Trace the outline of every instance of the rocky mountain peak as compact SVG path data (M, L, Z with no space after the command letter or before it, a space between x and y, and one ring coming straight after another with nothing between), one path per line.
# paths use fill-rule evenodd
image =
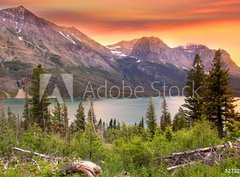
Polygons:
M131 52L134 46L138 41L140 39L132 39L134 40L124 41L126 40L122 41L121 41L115 44L110 45L106 46L111 50L112 54L117 56L120 57L124 57L130 55Z
M3 15L5 16L3 17L16 19L23 18L23 16L29 16L27 17L33 16L37 17L35 15L24 7L23 6L19 6L17 7L9 8L1 10L0 11L2 15Z
M0 18L2 18L2 22L8 26L12 24L13 27L14 25L19 27L22 26L26 24L30 24L39 27L43 27L47 25L51 24L51 22L49 22L37 16L33 13L24 7L23 6L19 6L17 7L9 8L0 10Z
M150 48L155 48L153 47L157 48L155 47L162 48L169 48L160 38L156 37L142 37L141 40L140 38L136 44L137 45L149 45Z
M55 67L57 65L58 67L73 66L95 67L102 68L108 71L114 70L111 65L112 54L110 50L95 41L74 27L65 27L59 26L42 18L37 16L22 6L0 10L0 60L11 60L16 57L25 63L29 63L33 65L40 64L47 68ZM12 46L10 48L6 45Z

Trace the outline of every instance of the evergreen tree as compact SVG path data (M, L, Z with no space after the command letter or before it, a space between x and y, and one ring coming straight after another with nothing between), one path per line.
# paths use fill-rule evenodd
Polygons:
M139 124L139 128L144 128L144 118L143 116Z
M87 123L85 132L82 135L84 139L81 145L86 143L87 147L86 150L87 151L83 154L88 156L87 158L90 160L94 161L101 159L100 155L104 150L102 142L98 135L95 134L97 133L94 133L93 127L91 123Z
M88 113L88 120L87 118L88 122L89 123L93 126L94 133L95 132L96 134L96 124L97 122L96 117L94 112L93 103L92 99L90 97L89 101L90 103L90 107Z
M117 123L116 119L114 119L113 124L113 129L116 129L117 127Z
M138 126L138 131L141 135L143 133L144 129L144 119L143 116Z
M171 117L169 112L168 111L167 104L165 96L163 96L162 110L162 114L160 118L160 126L163 132L164 130L165 132L166 127L171 125Z
M98 123L98 127L102 127L103 125L103 124L101 117Z
M30 126L33 122L31 119L30 108L28 96L26 96L25 101L24 109L23 112L23 116L22 116L24 120L23 122L24 130L30 129L29 128L29 124Z
M50 125L50 116L48 111L49 101L48 97L46 93L43 94L42 98L40 98L40 75L44 73L44 71L41 65L39 65L35 68L33 68L33 73L31 83L31 90L32 94L31 105L31 111L34 123L38 124L44 133L49 127Z
M177 131L182 129L185 128L189 127L189 124L186 118L186 115L184 110L180 107L178 112L174 117L173 124L172 128L173 126L173 131Z
M105 121L104 120L102 124L103 128L106 128L107 125Z
M120 130L121 126L120 122L117 122L117 128L115 129Z
M75 116L76 118L73 122L74 132L79 131L77 130L81 130L83 132L85 131L86 123L84 109L82 102L80 102L77 110L77 114Z
M59 133L62 132L63 127L63 123L62 112L63 111L62 108L61 104L59 103L57 99L55 99L55 103L54 108L52 112L53 114L52 119L52 123L53 127L52 127L55 133Z
M63 129L63 134L67 139L67 136L69 132L69 122L68 115L68 111L66 103L63 103L62 114L63 126L64 124Z
M152 98L150 98L149 105L148 109L146 113L146 121L148 129L150 133L151 139L153 139L153 137L154 137L157 125L156 121L156 117L155 110Z
M232 95L230 90L229 79L228 71L226 71L222 68L223 66L221 54L221 50L218 50L215 55L214 60L213 58L212 68L209 72L209 75L207 79L206 87L206 91L204 99L205 103L205 107L204 107L206 118L212 122L217 126L218 131L218 135L220 138L224 137L224 128L226 121L230 118L234 118L234 104L233 106L234 99Z
M107 128L112 129L113 129L113 119L111 119L109 123L109 127Z
M187 107L186 114L189 122L192 122L196 120L200 120L203 113L203 97L205 88L204 87L206 77L204 71L204 67L202 63L202 61L199 55L196 55L193 64L193 69L190 70L188 74L188 80L186 86L186 95L184 107Z

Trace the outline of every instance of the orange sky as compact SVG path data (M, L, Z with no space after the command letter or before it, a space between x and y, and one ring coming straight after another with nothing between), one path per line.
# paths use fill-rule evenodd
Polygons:
M211 48L222 48L227 50L231 55L234 61L240 66L240 52L239 48L240 42L240 0L171 0L167 1L163 0L49 0L0 0L0 7L4 8L22 5L36 14L60 25L71 26L75 26L80 30L99 42L103 44L109 44L117 42L121 40L128 40L145 36L157 36L167 43L171 48L179 45L184 45L188 43L199 43L204 44Z

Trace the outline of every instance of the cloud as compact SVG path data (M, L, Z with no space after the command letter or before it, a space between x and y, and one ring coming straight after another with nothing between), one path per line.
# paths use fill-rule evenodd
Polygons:
M215 23L227 21L240 21L240 15L239 11L240 9L240 5L236 6L229 5L225 8L194 9L183 11L179 11L174 14L168 15L164 15L160 13L139 13L138 15L134 14L130 16L123 13L120 17L115 14L107 14L99 12L80 11L82 12L64 10L66 11L54 11L42 12L42 15L51 20L59 21L62 24L71 24L79 26L85 26L90 28L94 27L98 27L97 30L116 30L120 29L137 30L141 28L145 28L147 29L152 28L161 30L162 29L167 29L174 28L185 27L193 25L199 25L211 23Z

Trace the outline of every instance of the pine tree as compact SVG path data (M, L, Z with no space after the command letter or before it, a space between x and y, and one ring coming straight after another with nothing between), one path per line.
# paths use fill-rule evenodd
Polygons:
M100 156L100 155L104 150L102 142L100 138L94 132L93 127L91 123L87 123L85 133L84 131L83 138L83 143L87 145L86 152L87 155L88 153L88 159L93 161L99 159L103 158L98 156Z
M59 133L62 132L63 127L63 123L62 112L63 111L62 108L61 104L59 103L57 99L55 99L55 103L54 108L52 112L53 113L52 120L52 125L53 125L52 127L55 133Z
M69 132L69 122L68 115L68 111L66 103L63 103L62 112L62 114L63 126L64 124L63 129L63 134L67 139L67 136Z
M172 128L173 126L173 131L177 131L183 129L183 128L187 128L189 127L189 123L186 118L186 114L184 110L180 107L178 112L174 117L173 124Z
M218 50L215 55L214 60L213 58L212 69L209 71L209 75L207 79L206 87L206 91L204 99L205 102L204 107L206 118L212 122L217 126L218 131L218 135L220 138L224 137L224 128L226 121L230 118L234 118L234 104L233 106L234 99L232 95L230 90L229 79L228 71L226 71L222 68L223 66L221 54L221 50Z
M144 119L143 116L138 126L138 133L142 134L144 130Z
M114 119L113 124L113 129L116 129L117 127L117 123L116 119Z
M146 113L146 121L148 129L150 133L151 139L153 139L153 137L154 137L157 125L156 121L156 117L155 110L152 98L150 98L149 105L148 109Z
M33 68L33 73L31 83L31 90L33 97L32 95L31 104L31 111L34 123L38 124L44 133L46 130L51 127L49 127L51 122L50 121L50 116L48 111L49 101L48 97L46 93L43 94L42 98L40 98L40 75L44 73L44 71L41 65L39 65L35 68Z
M90 103L90 107L88 113L88 120L87 118L88 122L89 123L93 126L94 133L95 132L96 134L96 124L97 122L96 117L94 112L93 103L92 99L90 97L89 101Z
M29 128L29 124L30 126L33 122L31 119L30 108L28 95L27 97L26 95L24 108L23 112L23 116L22 116L24 120L23 122L24 130L28 130Z
M143 116L139 124L139 128L144 128L144 118Z
M73 121L74 131L75 132L80 130L80 131L84 132L86 127L86 123L84 109L82 102L80 102L77 110L77 114L75 115L76 119Z
M103 127L103 123L101 117L98 123L98 127Z
M204 71L204 67L202 63L202 61L199 55L196 55L196 56L193 63L193 69L190 70L188 74L188 80L186 86L186 95L184 107L187 108L186 113L187 117L189 122L192 122L196 120L200 120L203 113L203 98L205 87L204 89L205 81L206 77Z
M111 119L109 123L109 127L107 128L112 129L113 129L113 119Z
M171 125L171 117L169 112L168 111L167 104L165 96L163 96L162 110L162 114L160 118L161 122L160 121L160 126L163 132L164 130L165 132L166 127Z

